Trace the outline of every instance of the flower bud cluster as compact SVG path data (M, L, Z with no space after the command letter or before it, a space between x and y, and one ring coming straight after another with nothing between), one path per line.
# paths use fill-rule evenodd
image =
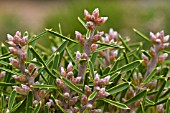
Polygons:
M97 8L92 12L92 16L87 10L84 10L84 14L86 21L87 21L86 26L89 30L93 30L95 25L96 25L100 26L104 24L108 18L109 17L100 17L99 14L99 9Z
M78 50L76 53L76 60L77 62L82 59L86 59L87 61L88 57L86 53L81 54Z
M115 50L111 48L112 49L108 49L104 51L100 51L99 54L102 55L100 56L104 58L107 65L108 65L112 64L115 60L118 54L118 50ZM116 43L117 45L118 41L118 33L111 28L110 27L109 33L104 35L106 36L101 38L102 40L102 42L110 44L112 43Z
M18 92L24 94L29 94L27 93L31 90L30 87L26 86L28 85L21 84L21 87L17 86L12 86L13 88L14 89Z
M1 81L4 77L6 73L5 71L1 71L0 74L0 79Z

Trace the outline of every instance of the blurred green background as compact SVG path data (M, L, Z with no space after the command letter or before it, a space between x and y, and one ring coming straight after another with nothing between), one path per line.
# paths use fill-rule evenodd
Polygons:
M154 32L154 33L164 29L165 34L170 34L170 9L169 4L170 6L170 0L105 0L101 1L97 0L93 0L89 1L85 0L6 0L3 1L0 1L0 42L6 40L6 34L9 33L13 35L18 30L23 32L28 31L34 34L38 34L44 30L44 28L52 28L58 32L58 24L61 23L62 30L64 35L69 35L73 38L75 38L74 31L77 30L84 33L85 29L82 26L77 19L77 17L84 18L84 14L83 12L86 8L90 13L96 8L100 8L100 15L109 17L107 23L98 29L107 32L111 27L115 30L119 32L122 36L126 36L130 37L132 41L136 41L137 37L131 28L135 28L143 33L148 36L150 31ZM44 39L39 42L46 45L47 43Z

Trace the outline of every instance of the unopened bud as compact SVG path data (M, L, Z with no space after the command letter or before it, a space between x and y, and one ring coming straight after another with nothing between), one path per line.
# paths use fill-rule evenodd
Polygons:
M71 100L70 98L69 105L70 106L76 105L75 104L77 101L79 96L77 96L73 97Z
M150 49L150 54L154 57L156 54L155 50L152 46Z
M76 61L79 61L81 57L81 54L78 50L76 53Z
M14 67L19 68L19 61L15 60L17 59L9 58L10 61Z
M70 80L73 76L73 72L68 72L66 76L68 77L66 78Z
M84 88L86 94L87 94L88 97L92 92L92 89L88 86L86 84Z
M107 76L103 79L104 81L104 85L105 85L109 82L110 78L110 74L109 76Z
M60 72L63 77L66 77L66 73L63 67L61 67L61 72Z
M72 72L73 70L73 66L71 62L70 62L67 67L67 72Z
M168 54L166 53L163 54L158 57L158 62L161 62L165 60L168 56Z
M108 17L101 17L97 19L96 22L97 25L100 26L102 25L107 21Z
M84 11L84 15L87 21L90 21L91 20L91 16L89 12L85 9Z
M28 94L29 91L31 90L30 87L26 86L28 85L21 84L22 88L23 88L25 93Z
M99 16L99 9L97 8L93 11L92 16L95 18L93 19L97 19Z
M101 88L98 93L97 96L99 98L104 98L108 96L110 94L106 92L105 89L106 88Z
M156 109L157 107L157 112L160 113L164 113L164 108L163 104L161 104L157 105Z
M17 86L12 86L12 88L16 90L16 91L21 93L25 93L24 89L21 88Z
M92 104L87 104L86 107L88 109L92 109L93 105L92 107Z
M34 67L35 68L34 64L29 63L31 64L28 65L28 69L30 72L33 71Z
M57 84L60 88L64 88L65 85L64 84L61 80L57 78L56 80Z
M39 103L38 100L34 100L33 102L33 106L35 106Z
M95 51L97 49L98 45L99 44L92 44L90 48L92 50L90 51Z
M80 44L84 45L85 38L83 36L80 32L76 31L75 30L75 34L77 39L80 43Z
M144 54L142 52L142 58L145 66L147 66L148 62L149 62L149 58Z
M81 57L81 59L87 59L88 57L86 53L83 53Z
M83 105L87 104L88 100L86 95L83 94L81 100L81 104Z
M41 90L39 93L39 97L41 98L45 98L44 97L46 93L46 91L45 90Z
M13 41L13 36L12 36L9 34L7 34L7 37L9 41Z
M79 113L80 109L78 107L74 107L73 109L74 113Z
M22 53L21 54L21 58L24 62L27 58L27 54L28 53L24 52Z
M67 92L63 94L63 98L65 99L69 99L70 98L70 94Z
M47 102L46 104L49 109L52 105L52 102Z
M95 26L93 22L92 21L88 21L86 24L87 29L92 30L96 29L95 28Z
M9 50L12 54L17 55L18 55L18 50L13 47L9 47Z
M91 110L90 113L102 113L102 110L100 109L93 109L95 110Z

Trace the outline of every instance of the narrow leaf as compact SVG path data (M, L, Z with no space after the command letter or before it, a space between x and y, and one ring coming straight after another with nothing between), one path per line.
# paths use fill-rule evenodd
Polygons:
M0 82L0 86L10 86L19 85L19 83L12 83Z
M123 83L118 85L106 90L106 93L107 91L110 95L115 94L119 92L124 90L130 86L130 83L125 82Z
M50 89L57 89L57 87L53 85L44 85L34 84L36 85L32 85L29 87L36 88L44 88L47 89L45 88Z
M63 113L67 113L61 106L57 104L53 95L51 96L54 103L55 107L60 109Z
M79 17L78 18L79 22L83 25L85 29L87 29L86 26L85 22Z
M89 95L88 100L89 101L95 98L97 94L97 93L96 89L94 92L93 90L93 93Z
M94 66L90 60L89 61L89 68L93 79L94 81L94 75L95 77L94 72Z
M32 113L39 113L41 106L41 100L36 106L34 109L34 112Z
M145 40L149 42L151 42L151 40L146 36L134 28L133 27L133 31L138 35Z
M155 97L155 102L157 102L159 97L164 89L165 85L166 85L167 79L165 78L163 78L163 82Z
M20 73L16 73L18 72L14 71L1 67L0 66L0 70L3 70L12 74L22 76L22 74Z
M170 99L169 97L166 103L166 108L165 113L169 113L170 109Z
M37 35L36 35L28 41L28 45L29 44L38 39L45 35L47 32L48 31L45 31L41 33Z
M29 91L29 92L27 96L26 107L26 113L32 113L33 109L32 110L33 104L33 95L32 91Z
M142 91L135 96L125 102L126 105L128 105L134 102L135 102L141 98L143 98L144 95L145 97L146 91L147 90L144 90Z
M158 68L155 68L146 78L144 81L144 84L146 84L150 82L152 78L156 73L158 70Z
M67 37L62 35L62 34L56 32L51 30L52 29L46 29L46 31L58 37L69 41L77 44L78 42L75 41L70 38Z
M60 52L64 52L62 51L68 46L66 45L70 42L66 41L57 49L57 52L62 53Z
M117 102L118 101L113 101L109 99L103 98L105 99L101 99L104 101L112 105L122 109L129 109L125 104Z
M11 93L10 97L9 98L8 105L8 109L11 110L14 104L16 95L16 90L13 90Z
M65 78L61 78L62 81L69 87L73 90L79 93L80 94L84 94L84 92L76 86L70 82L70 81Z

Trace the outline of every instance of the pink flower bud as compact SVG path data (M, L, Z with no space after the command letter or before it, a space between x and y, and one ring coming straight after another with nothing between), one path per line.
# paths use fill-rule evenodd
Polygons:
M16 46L16 44L12 41L8 41L8 44L10 44L10 46Z
M18 55L18 50L13 47L9 47L9 50L12 54L17 55Z
M80 43L80 44L84 45L85 38L83 36L80 32L76 31L75 30L75 34L77 39Z
M154 57L156 54L155 50L152 46L150 49L150 54Z
M25 82L25 80L26 80L24 76L20 76L15 75L11 76L16 80L20 82Z
M17 86L12 86L12 88L16 90L16 91L21 93L25 93L24 89L21 88Z
M161 104L157 105L156 109L157 107L157 112L159 113L163 113L164 112L164 108L163 104Z
M54 53L57 49L55 46L52 46L52 50Z
M40 102L38 100L34 100L33 102L33 106L35 106Z
M105 32L98 32L97 34L93 36L92 41L94 43L95 43L100 40L102 36L104 33Z
M81 54L78 50L76 53L76 61L79 61L81 57Z
M28 66L28 69L30 72L34 70L35 67L33 63L32 65L31 62Z
M152 41L155 42L156 42L157 37L151 32L150 31L150 36Z
M94 30L95 26L93 22L92 21L88 21L86 24L87 29L92 30Z
M66 77L66 73L63 67L61 67L61 72L60 72L63 77Z
M59 79L57 77L56 81L58 86L62 89L65 87L64 83Z
M21 84L22 88L23 88L25 93L28 94L29 91L31 90L30 87L26 86L28 85Z
M149 61L149 59L146 55L142 53L142 58L144 62L145 67L148 63Z
M69 99L70 98L70 94L67 92L63 94L63 98L65 99Z
M91 16L89 12L85 9L84 11L84 15L87 21L90 21L91 20Z
M106 76L103 80L104 80L104 85L105 85L109 82L110 78L110 75Z
M7 34L8 41L13 41L13 36L12 36L9 34Z
M69 106L71 106L75 105L75 104L77 101L79 97L80 96L77 96L73 97L73 98L69 100Z
M86 84L84 88L86 94L87 94L88 97L92 92L92 89L88 86Z
M93 11L92 16L95 18L93 19L97 19L99 16L99 9L97 8Z
M77 107L74 107L73 109L74 113L79 113L80 111L81 110Z
M97 96L99 98L104 98L108 96L110 94L106 92L105 89L106 88L101 88L98 93Z
M159 50L161 51L162 50L166 49L169 45L169 43L166 43L162 44Z
M86 105L88 101L87 96L83 94L81 99L81 103L82 105Z
M102 25L107 21L108 17L101 17L99 18L95 21L98 26L101 26Z
M47 102L46 104L49 109L52 105L52 102Z
M39 95L40 98L44 98L44 97L46 93L46 91L44 90L40 90Z
M56 103L62 107L63 105L63 104L60 100L56 99L55 98Z
M102 110L100 109L94 109L93 111L92 109L90 113L102 113Z
M19 68L19 61L15 60L17 59L9 58L10 61L14 67Z
M86 108L88 109L92 109L93 105L92 107L92 104L87 104Z
M98 45L99 44L92 44L90 49L93 51L95 51L97 49Z
M68 77L66 78L70 80L73 76L73 72L68 72L66 76Z
M81 59L87 59L88 57L86 53L83 53L81 57Z
M15 35L19 37L21 37L21 32L17 31Z
M23 38L20 40L20 42L21 46L25 46L28 39L28 36L27 39Z
M15 35L13 41L15 44L19 44L21 39L19 36Z
M73 70L73 66L71 62L70 62L67 67L67 72L72 72Z
M168 35L164 37L163 38L163 42L167 42L169 39L169 35Z
M160 39L156 39L155 42L159 44L162 42Z
M28 56L26 52L22 52L24 53L21 53L21 59L24 61L26 61L27 57Z
M165 60L168 56L168 54L166 53L163 54L158 57L158 62L161 62Z

